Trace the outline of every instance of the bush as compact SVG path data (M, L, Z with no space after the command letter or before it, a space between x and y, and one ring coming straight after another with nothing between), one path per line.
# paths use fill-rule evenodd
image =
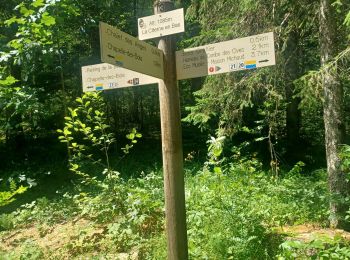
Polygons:
M13 229L14 225L13 219L13 215L11 214L1 214L0 217L0 231L4 231Z

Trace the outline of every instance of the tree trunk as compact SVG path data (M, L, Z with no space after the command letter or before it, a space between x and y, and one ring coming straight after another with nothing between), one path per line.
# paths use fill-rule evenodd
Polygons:
M331 227L344 228L346 224L344 219L347 208L342 199L348 195L348 191L349 185L347 181L345 173L341 171L341 161L338 154L340 145L344 143L345 133L345 129L343 109L343 91L342 86L337 76L337 72L333 68L325 70L323 74L324 108L325 140L329 191L332 197L330 203L330 223ZM336 53L337 26L336 15L331 4L330 0L320 0L320 40L321 64L324 65L334 58Z
M300 121L301 115L300 111L298 107L300 102L300 98L294 98L294 93L295 87L293 81L297 79L300 75L299 65L298 62L300 59L298 48L298 35L296 31L291 31L288 36L286 47L284 55L286 58L285 67L286 79L285 92L287 104L286 112L287 148L287 160L293 164L300 160L301 160L300 151Z

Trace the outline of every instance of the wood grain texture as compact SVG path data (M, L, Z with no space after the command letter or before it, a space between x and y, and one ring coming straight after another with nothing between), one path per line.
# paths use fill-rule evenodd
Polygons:
M169 260L184 260L188 259L187 233L186 224L185 199L183 161L182 138L179 91L176 76L175 54L176 46L176 39L172 36L161 37L158 48L164 52L164 80L160 80L159 87L162 141L163 165L165 198L166 220L166 226L168 257ZM155 8L155 14L173 10L173 5L172 1L156 1Z

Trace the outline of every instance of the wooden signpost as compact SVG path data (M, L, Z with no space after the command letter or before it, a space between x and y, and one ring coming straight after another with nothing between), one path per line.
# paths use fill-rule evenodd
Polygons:
M157 47L164 52L164 79L159 82L159 92L161 123L162 146L164 184L165 198L166 224L168 260L188 260L188 250L186 220L185 201L185 193L183 163L182 136L181 126L180 103L179 92L176 75L175 53L176 49L176 41L174 37L170 36L161 37ZM155 7L155 13L158 14L172 10L175 4L171 1L158 1Z
M161 126L165 200L168 259L173 260L188 260L187 230L186 225L185 198L183 162L180 105L179 92L177 82L179 80L242 70L246 70L275 65L274 37L272 32L183 50L176 52L176 41L172 34L183 32L184 26L183 9L173 10L175 4L170 0L157 0L155 4L155 15L138 19L139 35L138 39L121 31L116 28L101 22L100 27L101 57L102 61L109 63L83 67L82 70L84 91L92 91L155 83L159 82L159 90ZM152 38L159 38L158 48L139 40Z

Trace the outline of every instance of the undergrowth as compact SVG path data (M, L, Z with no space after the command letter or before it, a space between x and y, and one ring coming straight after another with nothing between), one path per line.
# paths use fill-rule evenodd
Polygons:
M186 195L187 227L190 259L306 259L310 258L319 259L336 256L340 259L345 259L349 253L347 242L337 238L325 240L316 240L309 242L286 239L284 234L276 232L277 227L305 224L313 224L321 227L328 225L328 214L329 196L327 192L326 172L321 170L306 174L303 171L303 163L296 164L294 168L288 172L281 173L279 178L262 168L261 162L253 156L245 157L236 151L231 158L222 158L224 137L219 137L208 140L208 159L202 168L193 167L187 161L186 178ZM166 259L165 216L162 170L158 168L147 173L142 173L140 177L125 179L121 177L120 173L109 168L100 173L104 178L89 178L88 182L78 180L73 189L60 189L55 200L42 197L24 205L11 213L0 215L0 259L120 259L126 258L137 259ZM43 241L49 241L54 240L51 244Z
M187 172L186 181L186 201L190 259L271 259L294 253L287 251L283 236L274 232L272 227L306 223L316 223L327 226L327 212L328 198L326 187L325 173L321 171L315 172L311 175L303 176L302 172L292 172L279 179L272 178L268 172L263 171L260 162L254 158L240 158L229 163L221 164L214 160L197 173ZM160 170L133 179L123 180L116 171L103 181L96 181L89 185L79 185L72 191L61 191L61 199L51 200L44 197L25 205L11 214L1 215L0 224L3 231L0 235L3 245L13 232L34 226L42 239L49 235L56 225L83 220L88 223L73 232L65 244L60 244L58 249L54 252L47 248L40 246L37 241L29 237L25 238L23 243L0 246L2 259L39 259L43 256L49 258L53 255L57 258L72 257L91 257L112 259L123 253L137 253L139 259L166 259L166 245L164 233L164 205L162 177Z

